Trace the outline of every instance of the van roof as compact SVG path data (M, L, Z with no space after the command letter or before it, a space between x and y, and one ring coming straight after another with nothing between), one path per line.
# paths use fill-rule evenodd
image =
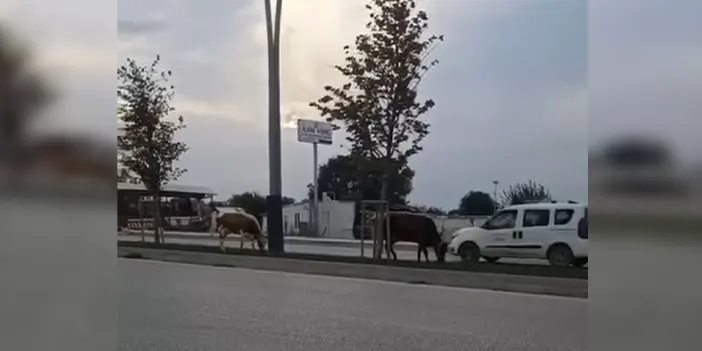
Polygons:
M576 208L582 208L589 207L587 203L560 202L559 202L543 202L539 203L532 203L516 205L508 206L504 209L513 209L542 208L540 209L549 208L561 208L565 207Z

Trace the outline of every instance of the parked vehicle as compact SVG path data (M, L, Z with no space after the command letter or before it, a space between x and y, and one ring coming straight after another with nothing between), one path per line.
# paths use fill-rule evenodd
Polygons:
M588 205L571 202L552 202L550 203L536 203L510 206L501 210L481 226L461 229L454 233L449 248L449 253L460 257L465 261L477 262L482 258L489 262L495 262L502 258L516 258L547 259L552 266L585 266L588 262Z

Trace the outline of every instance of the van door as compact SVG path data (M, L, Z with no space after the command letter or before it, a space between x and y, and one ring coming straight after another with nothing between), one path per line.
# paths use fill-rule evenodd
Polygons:
M515 257L524 258L539 258L544 256L548 243L549 230L552 214L552 209L525 209L523 219L512 249Z
M519 211L514 210L504 210L499 212L492 218L479 227L485 230L485 236L484 245L481 245L481 255L488 257L510 257L510 245L512 245L513 237L516 231L516 227Z

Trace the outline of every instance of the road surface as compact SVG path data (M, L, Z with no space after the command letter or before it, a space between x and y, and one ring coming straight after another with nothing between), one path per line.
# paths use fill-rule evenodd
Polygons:
M310 240L307 242L285 242L285 251L290 253L309 254L320 254L336 256L360 257L361 252L359 244L346 246L332 245L321 242L316 242ZM165 242L170 243L190 245L198 245L219 246L218 239L203 234L201 238L183 238L175 236L169 237L167 234ZM399 260L416 260L416 246L409 247L398 245L395 250ZM526 259L503 259L499 262L508 263L534 264L545 265L549 264L546 260ZM141 237L134 235L125 236L119 236L119 241L141 241ZM224 244L230 248L239 248L239 243L238 238L232 238ZM454 262L461 261L459 257L447 254L446 259L449 262ZM372 246L367 245L364 254L367 257L372 257ZM433 251L429 249L429 256L430 260L436 260ZM250 243L246 243L245 248L250 248ZM151 237L147 237L146 241L152 241Z
M120 276L119 331L119 350L162 351L196 350L207 351L279 351L354 351L358 350L399 351L466 351L556 351L587 350L588 328L588 300L393 283L365 280L199 266L121 259L118 266Z

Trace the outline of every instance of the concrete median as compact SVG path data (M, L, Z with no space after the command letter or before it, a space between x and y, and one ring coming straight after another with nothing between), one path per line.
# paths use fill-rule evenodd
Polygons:
M284 239L285 243L297 244L355 248L360 247L361 241L353 239L319 238L311 237L286 236ZM208 233L194 232L187 232L167 231L163 234L166 240L171 239L204 240L213 240L216 238ZM401 250L417 250L417 245L413 243L400 242L395 244L395 248ZM128 237L140 237L143 235L138 230L124 233L118 233L119 236ZM227 236L226 241L233 242L240 240L238 235L234 234ZM373 245L372 240L364 240L364 246L370 249ZM144 232L144 238L153 238L153 232Z
M409 268L393 266L317 261L286 258L220 254L134 247L118 247L118 256L126 258L134 258L204 265L232 267L345 277L381 280L410 283L481 289L585 298L588 296L588 281L583 279L558 278L471 272L464 272L434 269Z

